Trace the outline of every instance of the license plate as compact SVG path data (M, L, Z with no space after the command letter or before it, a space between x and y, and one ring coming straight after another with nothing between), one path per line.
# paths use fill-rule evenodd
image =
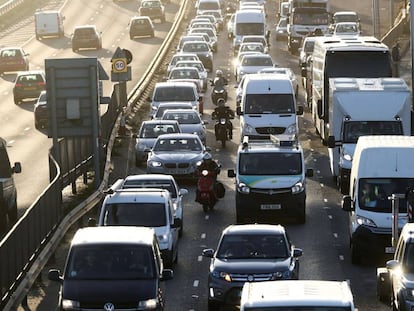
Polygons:
M281 204L261 204L261 210L280 210L281 208Z
M385 247L385 253L388 254L393 254L395 251L394 247Z
M27 91L35 90L37 88L35 87L25 87L24 90Z

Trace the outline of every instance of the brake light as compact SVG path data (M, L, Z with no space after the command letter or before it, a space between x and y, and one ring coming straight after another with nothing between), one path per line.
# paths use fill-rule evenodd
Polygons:
M38 82L37 85L40 86L44 86L46 83L42 81L40 82Z
M24 85L20 83L16 83L15 86L16 87L21 87Z

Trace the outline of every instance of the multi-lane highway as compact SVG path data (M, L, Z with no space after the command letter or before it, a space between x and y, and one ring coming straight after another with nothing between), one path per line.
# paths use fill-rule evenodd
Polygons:
M291 240L305 252L300 261L300 279L349 280L355 297L356 306L361 310L373 311L389 309L376 300L376 265L382 264L384 260L369 261L360 267L350 264L347 214L340 209L341 195L335 187L330 175L327 151L316 134L307 112L299 119L300 139L305 151L307 167L314 169L315 175L307 181L307 222L303 225L286 224ZM136 13L136 1L113 2L109 0L93 1L69 1L64 7L66 38L38 41L24 34L33 33L33 24L28 23L21 36L15 35L24 27L16 28L16 33L0 38L0 45L22 45L30 55L32 69L43 68L43 58L58 57L97 56L109 73L109 60L117 46L130 49L134 53L133 76L136 82L159 46L172 21L172 12L176 12L175 1L168 5L167 23L161 25L156 23L156 38L131 41L126 30L129 18ZM208 214L204 214L200 205L194 202L195 192L194 185L181 185L191 191L185 198L185 232L180 242L178 262L174 269L175 278L165 284L167 293L166 310L207 310L207 287L208 259L201 257L201 249L209 247L215 248L222 229L235 221L233 179L227 178L226 169L233 168L239 139L237 119L233 120L235 135L233 141L223 150L220 143L214 140L212 122L210 118L212 107L207 91L206 101L207 108L203 118L210 120L207 143L213 150L212 155L219 160L223 168L219 178L226 185L226 197L218 203L216 210ZM1 76L0 83L2 102L0 109L1 135L9 141L12 161L21 161L25 172L17 177L20 208L27 208L48 182L47 169L47 151L51 143L47 137L34 129L32 110L32 104L14 105L11 93L11 75ZM51 267L62 268L70 238L70 233L62 243L54 258L47 266L42 274L41 283L32 289L28 298L30 310L53 310L57 303L58 286L46 279L47 269ZM75 25L94 23L103 33L103 49L99 51L83 51L78 54L72 53L68 36ZM219 48L215 56L215 68L219 68L230 75L229 94L229 105L235 108L234 81L232 66L232 52L224 30L220 36ZM331 0L331 10L355 10L362 16L364 34L372 33L370 2L353 0L347 1ZM114 169L112 179L129 174L141 173L145 171L135 168L133 156L128 159L128 139L116 151L119 156L114 156ZM289 55L285 42L276 42L272 36L271 55L280 67L289 66L299 75L297 56ZM268 26L272 31L276 22L277 2L268 2ZM382 24L386 32L388 1L380 1ZM110 93L110 85L105 84L105 92ZM303 103L303 93L298 100Z

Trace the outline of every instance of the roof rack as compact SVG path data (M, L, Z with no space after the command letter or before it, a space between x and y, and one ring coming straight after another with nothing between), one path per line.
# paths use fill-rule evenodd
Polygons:
M247 149L249 147L249 143L262 144L268 144L270 143L277 147L298 147L298 141L295 135L278 135L278 136L271 134L269 140L257 140L249 141L249 137L248 136L244 136L242 143L242 147L243 149Z

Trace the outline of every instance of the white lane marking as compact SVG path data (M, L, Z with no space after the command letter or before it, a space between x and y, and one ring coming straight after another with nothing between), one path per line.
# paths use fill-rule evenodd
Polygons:
M332 215L328 215L328 217L331 221L333 218L333 216Z
M209 219L209 215L205 215L205 220L208 220Z
M206 238L206 234L204 233L201 234L201 239L205 239Z
M193 287L198 287L199 283L199 280L194 280L193 285Z
M337 233L333 233L334 238L338 239L336 238L338 238L338 234Z
M200 262L202 261L202 256L200 256L202 255L198 256L197 261Z
M339 255L339 260L344 261L344 256L343 255Z

